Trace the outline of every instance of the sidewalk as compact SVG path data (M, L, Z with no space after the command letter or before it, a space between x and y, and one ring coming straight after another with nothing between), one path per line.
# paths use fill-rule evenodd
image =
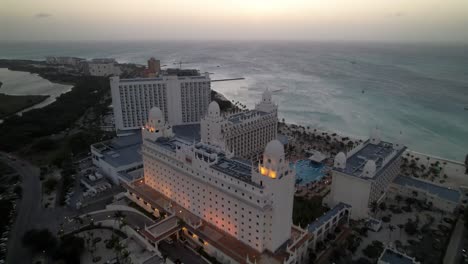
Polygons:
M464 221L460 218L457 222L455 228L453 232L443 261L444 264L454 264L458 258L461 249L461 245L464 231Z

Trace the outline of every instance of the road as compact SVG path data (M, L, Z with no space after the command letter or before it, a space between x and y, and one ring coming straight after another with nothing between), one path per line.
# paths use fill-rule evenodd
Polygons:
M200 256L189 249L185 248L185 246L180 241L176 241L172 244L168 244L167 242L163 241L159 243L159 248L161 251L161 253L166 254L169 258L170 259L174 261L178 259L183 263L186 264L207 264L207 262L200 257Z
M32 257L28 249L24 248L21 243L21 239L24 233L32 227L33 227L36 218L40 215L41 207L41 186L39 178L39 169L27 162L19 159L13 160L9 159L6 153L0 151L0 159L17 171L21 178L22 184L23 194L17 205L17 214L11 230L8 247L6 263L31 263L31 259Z
M460 254L462 249L463 243L464 226L464 222L460 217L456 223L456 225L451 237L443 263L446 264L451 264L458 263L460 262L461 254Z

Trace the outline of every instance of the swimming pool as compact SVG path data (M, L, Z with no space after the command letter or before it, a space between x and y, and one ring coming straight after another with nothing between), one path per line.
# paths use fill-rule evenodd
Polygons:
M320 180L325 174L325 165L321 164L316 164L312 163L308 160L299 160L295 163L290 164L293 168L295 164L296 172L296 183L297 183L301 185L305 185L313 181Z

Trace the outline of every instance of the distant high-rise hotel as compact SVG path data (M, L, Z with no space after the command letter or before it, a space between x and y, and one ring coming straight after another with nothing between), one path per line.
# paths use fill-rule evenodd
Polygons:
M147 71L148 76L146 77L155 77L159 75L160 71L160 60L157 60L153 57L148 60L148 73Z
M272 102L271 97L271 92L267 90L263 94L261 102L257 104L254 110L247 111L229 115L225 117L221 116L219 106L216 102L212 102L209 107L206 115L201 121L201 138L202 142L221 147L228 150L238 157L249 159L257 157L264 149L267 143L277 138L277 105Z
M190 124L199 123L201 119L205 114L211 99L211 84L208 72L202 75L197 70L183 69L169 69L156 78L147 78L121 79L118 77L111 77L110 82L114 114L116 130L128 130L139 129L145 125L148 115L149 110L154 107L161 109L165 119L172 125Z

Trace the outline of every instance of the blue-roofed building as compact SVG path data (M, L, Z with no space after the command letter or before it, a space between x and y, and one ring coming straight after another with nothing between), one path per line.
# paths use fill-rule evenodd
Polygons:
M419 200L423 200L427 204L432 204L433 207L448 212L454 212L461 200L461 194L459 190L446 187L424 180L415 178L413 177L399 176L395 178L389 192L394 196L399 195L405 197L411 197Z
M378 129L375 129L370 138L346 154L342 152L335 157L334 164L332 171L332 183L330 195L324 199L324 203L329 206L334 206L342 202L346 203L352 206L351 219L363 219L369 217L370 207L374 202L378 203L384 198L389 186L400 173L401 157L406 148L403 144L386 142L381 140Z
M413 258L409 256L399 252L394 249L390 248L386 247L388 248L385 248L380 257L377 263L378 264L417 264L420 262L418 262Z
M349 220L350 210L351 212L351 206L344 203L339 203L334 207L318 218L307 226L308 232L313 235L313 239L310 246L315 251L317 243L324 240L328 234L332 232L339 226L343 224L348 224Z
M111 140L101 142L91 145L91 149L93 164L97 166L100 172L110 179L116 184L119 182L119 174L124 173L128 173L142 168L143 164L142 157L140 153L142 138L140 133L127 136L117 137Z
M141 128L133 133L128 133L127 135L117 137L111 140L101 142L91 145L91 149L93 164L99 168L99 171L112 180L116 184L120 181L128 182L143 177L143 173L141 169L143 168L143 160L140 152L142 144ZM186 125L178 125L171 128L179 141L188 142L196 142L200 141L200 124L188 124ZM171 142L167 142L162 139L159 143L169 149L176 146L171 145Z

